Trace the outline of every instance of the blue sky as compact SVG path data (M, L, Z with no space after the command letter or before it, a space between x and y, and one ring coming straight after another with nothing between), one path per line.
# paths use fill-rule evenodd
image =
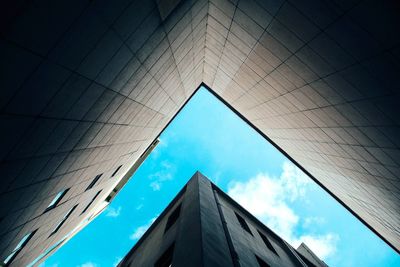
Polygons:
M400 266L400 256L383 242L317 185L291 163L261 136L205 89L200 89L160 137L160 143L117 196L106 211L98 217L47 260L42 266L80 266L84 267L101 266L114 266L130 249L151 223L162 211L197 169L208 177L221 188L278 234L294 246L303 241L330 266Z

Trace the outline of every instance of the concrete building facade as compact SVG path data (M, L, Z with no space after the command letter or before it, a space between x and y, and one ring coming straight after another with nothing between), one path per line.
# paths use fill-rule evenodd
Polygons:
M253 216L200 173L196 172L189 181L120 263L120 267L138 266L143 267L166 267L170 266L183 267L187 266L196 267L279 267L303 266L316 267L327 267L303 242L297 251Z
M400 44L398 2L388 0L331 1L319 0L101 0L19 1L7 0L0 3L0 185L0 261L10 257L16 266L28 264L47 251L83 222L82 211L90 217L100 211L109 195L193 93L203 84L276 146L396 251L400 250L400 107L399 102Z

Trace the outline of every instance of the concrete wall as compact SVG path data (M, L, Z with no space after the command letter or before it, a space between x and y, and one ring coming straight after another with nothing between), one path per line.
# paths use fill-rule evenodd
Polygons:
M37 229L36 233L14 260L15 267L26 265L48 248L60 240L83 219L80 213L96 193L103 190L95 202L101 202L162 130L201 82L201 64L204 57L197 52L204 49L205 27L206 1L187 2L162 22L156 1L44 1L33 4L11 1L1 2L0 75L0 123L2 127L0 139L0 260L5 259L24 235ZM189 34L190 38L181 38L180 29L174 25L188 12L187 18L194 31ZM71 188L63 200L54 210L44 213L47 206L58 192L66 188ZM79 205L57 234L49 236L53 228L70 208ZM95 176L100 173L104 173L94 188L86 192L85 189ZM189 45L192 51L186 56L180 53ZM123 166L115 177L110 176L119 165Z

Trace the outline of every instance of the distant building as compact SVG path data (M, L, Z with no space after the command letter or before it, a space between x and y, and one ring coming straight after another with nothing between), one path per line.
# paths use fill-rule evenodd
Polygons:
M296 266L328 267L325 263L316 256L304 243L296 250L283 240L201 174L197 172L168 206L121 262L118 266L163 267L177 266L192 267L203 266L240 267L249 266L253 267Z

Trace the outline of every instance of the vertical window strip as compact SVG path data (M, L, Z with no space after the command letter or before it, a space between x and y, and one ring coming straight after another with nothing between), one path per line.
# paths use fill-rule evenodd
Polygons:
M102 175L103 174L98 174L92 181L86 189L85 191L87 191L92 188L94 187L94 186L100 178Z
M101 190L96 193L96 194L84 209L81 213L82 214L86 212L87 210L92 204L101 192L103 190Z
M68 218L76 208L79 205L77 204L71 208L64 216L62 220L59 222L50 235L50 236L56 233L62 226Z
M65 189L57 193L57 194L53 199L48 206L45 211L46 212L56 207L58 204L66 194L69 190L69 188L68 188L66 189Z

